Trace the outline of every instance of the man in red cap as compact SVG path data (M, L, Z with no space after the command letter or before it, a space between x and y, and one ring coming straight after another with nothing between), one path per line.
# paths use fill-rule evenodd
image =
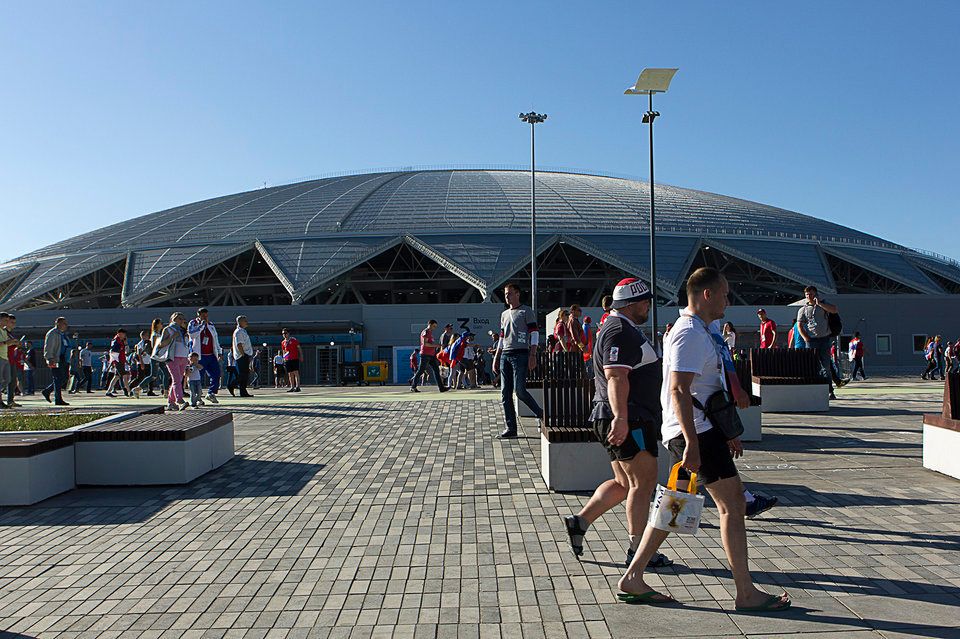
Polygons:
M661 382L661 365L657 352L640 327L648 318L653 295L646 283L636 278L625 278L614 289L612 308L595 339L593 361L596 392L590 419L597 437L609 453L615 478L600 485L579 514L567 516L565 521L572 549L578 557L583 551L583 538L591 524L606 511L626 500L627 528L630 538L626 564L630 563L640 542L647 519L650 495L655 487L657 478L658 432L661 420L660 386ZM650 567L669 566L672 562L662 554L650 559Z
M776 340L776 335L777 325L773 320L768 318L765 309L761 308L757 310L757 314L760 321L760 349L767 349L774 348Z

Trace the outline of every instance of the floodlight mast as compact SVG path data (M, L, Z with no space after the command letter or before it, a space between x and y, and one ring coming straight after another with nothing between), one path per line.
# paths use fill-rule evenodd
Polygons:
M651 329L651 339L656 346L658 344L657 321L657 304L658 292L656 268L655 211L654 175L654 149L653 136L654 120L661 114L653 109L653 94L659 92L666 92L674 75L678 68L646 68L641 73L633 87L628 87L624 95L648 95L648 110L643 114L642 123L649 124L649 174L650 204L649 227L650 253L650 288L654 295L651 305L650 315Z
M531 156L530 168L531 174L531 201L530 224L531 264L531 291L530 306L534 313L534 317L538 319L537 294L537 263L536 240L536 199L535 166L535 125L543 122L548 118L547 114L540 114L532 111L528 113L520 113L519 118L524 122L530 124L531 140L530 144Z

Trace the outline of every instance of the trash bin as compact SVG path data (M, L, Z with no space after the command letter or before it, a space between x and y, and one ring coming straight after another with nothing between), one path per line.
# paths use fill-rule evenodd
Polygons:
M378 382L381 386L386 384L388 377L388 361L368 361L362 363L362 378L364 383L368 385L372 382Z
M359 386L361 383L361 364L352 362L344 362L340 364L340 385L344 386L348 384L355 384Z

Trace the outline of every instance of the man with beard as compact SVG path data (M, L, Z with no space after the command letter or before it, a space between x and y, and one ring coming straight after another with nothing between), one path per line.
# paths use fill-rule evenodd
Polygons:
M654 348L640 327L648 318L653 295L647 284L637 278L625 278L614 289L612 307L596 337L592 359L596 391L591 419L597 438L608 451L615 478L601 484L581 512L564 518L573 551L579 557L583 551L583 538L590 525L605 512L626 500L627 528L630 537L626 563L630 564L638 546L648 517L649 501L657 480L658 431L661 419L660 395L661 375L660 360ZM650 567L668 566L673 563L662 554L650 559Z
M679 490L685 489L691 473L695 473L715 503L719 514L721 539L736 587L735 608L743 612L779 612L791 606L788 594L770 595L757 588L749 571L744 517L746 509L743 486L734 461L744 453L739 437L728 440L722 431L712 423L703 410L711 395L728 387L724 379L723 351L708 329L712 323L723 318L728 301L729 287L727 280L717 269L699 268L689 278L686 285L688 305L683 310L663 344L663 384L661 394L662 416L661 435L670 453L672 464L681 463ZM655 591L644 580L644 572L647 564L667 536L667 532L647 525L635 557L618 584L620 600L630 603L663 604L676 603L673 598Z

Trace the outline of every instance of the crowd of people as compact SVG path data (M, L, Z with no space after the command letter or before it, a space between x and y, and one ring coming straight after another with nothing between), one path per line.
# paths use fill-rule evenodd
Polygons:
M927 337L923 350L925 362L925 369L921 375L921 379L928 380L944 380L946 373L960 373L960 338L953 342L944 340L941 335Z
M253 397L248 388L259 386L261 350L254 347L247 330L249 323L245 315L236 318L228 347L224 348L214 323L210 321L208 308L200 308L191 321L181 312L173 313L166 324L159 317L153 320L150 327L139 332L139 340L134 342L123 327L118 328L106 351L95 353L90 341L79 342L77 333L71 333L67 318L59 317L38 348L26 338L15 339L16 316L0 312L0 388L6 388L6 402L0 401L1 408L19 408L15 396L36 394L36 372L42 368L50 369L52 381L41 393L46 400L59 406L68 406L63 394L94 393L94 385L108 397L166 396L168 411L219 403L219 392L224 385L233 397ZM299 372L302 351L299 341L283 328L281 346L273 363L276 377L283 380L288 392L301 392Z

